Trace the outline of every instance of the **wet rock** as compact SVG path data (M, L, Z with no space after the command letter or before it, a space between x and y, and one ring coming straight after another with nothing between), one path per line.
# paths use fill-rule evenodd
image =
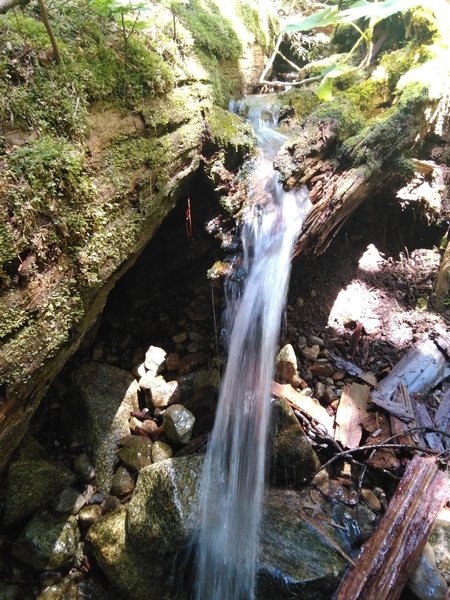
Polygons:
M78 520L86 530L88 528L96 522L102 517L102 510L100 505L96 504L94 504L87 506L83 507L78 514Z
M313 345L309 347L308 346L304 347L301 351L302 355L306 358L310 360L315 361L317 358L320 352L320 346L318 345Z
M363 504L359 504L355 507L349 506L340 501L334 506L333 515L333 519L344 528L349 550L361 547L364 542L369 539L374 532L380 518L375 513ZM334 493L334 499L343 500L343 493L338 494ZM347 495L347 502L351 499Z
M99 565L109 581L122 592L124 598L132 600L160 600L164 598L182 599L183 595L167 595L171 580L171 572L173 568L173 557L159 555L154 553L148 554L141 553L130 544L126 529L127 510L121 505L118 509L106 515L97 523L90 528L87 539ZM142 534L145 534L145 526Z
M157 552L166 553L182 548L188 541L198 523L198 491L203 457L198 455L174 458L158 462L141 470L138 479L134 493L129 505L128 512L127 530L131 544L136 548L148 553Z
M132 493L135 485L133 478L125 467L119 466L115 472L111 488L111 494L120 497L125 496Z
M144 467L150 465L152 461L151 456L153 442L149 438L142 436L134 436L128 435L121 442L122 446L118 451L118 456L125 465L134 471L138 471Z
M75 475L61 463L51 460L40 445L32 438L26 438L17 458L10 463L6 483L6 489L4 521L5 527L10 527L19 523L47 505L51 501L53 496L57 494L65 487L75 482Z
M164 442L160 441L156 441L153 445L152 450L152 462L154 463L171 458L173 455L173 450L170 445L169 445Z
M216 410L218 399L217 388L213 387L202 387L185 401L184 406L194 414L196 415L195 426L195 433L202 433L211 431L214 424Z
M149 373L153 376L157 375L164 370L165 366L165 362L166 352L162 349L158 347L154 346L150 346L145 355L145 359L144 363L145 367Z
M295 352L291 344L286 344L279 352L276 359L275 376L276 381L283 383L288 383L292 385L297 382L298 376L297 372L298 368Z
M203 352L196 352L187 355L180 359L179 366L179 373L182 375L186 375L191 373L200 367L208 362L208 355Z
M85 497L76 489L69 487L63 490L54 500L52 503L52 508L59 513L76 515L83 506L85 505L86 501Z
M165 408L171 404L175 404L180 402L181 396L179 386L177 381L172 381L166 382L163 377L159 376L145 383L145 387L142 386L142 379L139 384L141 388L148 390L149 394L149 400L148 404L150 408Z
M348 565L338 551L329 544L317 530L303 520L298 514L303 506L301 497L297 492L289 490L270 490L265 508L261 531L261 548L258 569L258 591L257 595L258 599L283 600L290 598L308 598L316 600L329 600L338 586L341 578ZM329 535L339 544L339 540L332 527L324 525Z
M89 483L95 476L95 470L90 459L86 453L82 453L74 459L74 470L84 482Z
M450 508L443 508L440 512L435 522L429 541L433 548L438 568L448 583L450 584Z
M178 353L169 353L166 357L166 361L165 359L167 371L174 372L178 371L180 359L180 357Z
M38 570L57 569L68 566L72 564L80 537L76 519L74 516L57 516L47 511L36 514L13 544L13 555L26 564Z
M300 487L306 483L321 466L318 458L293 411L287 402L282 400L277 400L272 403L274 433L271 442L271 480L275 485L284 486Z
M73 382L70 392L72 400L70 410L70 419L68 423L78 436L85 441L94 460L97 482L99 486L105 493L109 492L112 482L118 444L123 437L129 434L129 419L130 413L139 409L138 396L139 386L130 373L121 369L105 364L93 363L85 363L73 372L72 378Z
M319 381L315 383L314 393L315 397L320 400L323 398L325 391L326 387L325 384L320 381Z
M195 423L195 417L190 411L180 404L174 404L169 407L164 414L163 423L163 430L168 439L176 444L186 444L190 441Z
M380 501L373 491L367 488L361 488L361 496L368 505L371 510L378 512L382 511L382 506Z
M435 557L432 547L427 543L421 555L418 563L413 573L409 576L408 583L408 587L415 595L420 600L445 600L448 589L447 583L437 568Z
M76 584L72 578L66 576L61 582L48 586L41 592L37 598L37 600L79 600L77 594L77 588Z

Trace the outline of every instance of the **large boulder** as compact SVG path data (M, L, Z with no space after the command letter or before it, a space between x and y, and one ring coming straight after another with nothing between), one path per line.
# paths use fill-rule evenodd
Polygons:
M74 474L61 463L50 458L43 449L33 438L29 437L23 442L16 459L12 461L9 467L6 480L4 523L5 527L11 527L22 522L50 503L55 495L74 482L76 478Z
M72 435L83 441L87 445L94 460L97 482L104 492L108 493L112 484L115 464L118 460L117 452L120 441L130 433L129 426L130 412L138 410L139 406L138 399L139 386L131 374L126 371L110 365L91 362L81 365L72 372L72 383L69 393L69 402L65 419L70 425Z

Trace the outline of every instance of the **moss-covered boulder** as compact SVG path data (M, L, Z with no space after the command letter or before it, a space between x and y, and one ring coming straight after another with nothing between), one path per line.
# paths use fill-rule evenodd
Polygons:
M6 479L5 509L4 516L4 526L8 528L19 524L31 516L37 511L48 505L61 490L75 481L75 475L60 462L51 459L37 442L31 438L27 438L22 444L17 457L10 463Z

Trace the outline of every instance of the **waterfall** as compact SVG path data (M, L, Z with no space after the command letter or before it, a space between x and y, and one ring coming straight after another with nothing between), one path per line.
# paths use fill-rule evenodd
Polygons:
M247 275L242 292L229 294L234 304L227 312L234 316L228 346L228 359L221 387L214 427L208 445L200 488L200 507L201 527L198 540L195 600L253 600L255 596L259 532L263 504L266 466L266 450L270 416L270 391L281 318L288 286L292 249L310 205L306 190L284 192L270 161L286 137L275 130L276 115L263 104L251 104L247 117L253 121L261 151L249 180L248 190L250 205L242 226L243 260Z

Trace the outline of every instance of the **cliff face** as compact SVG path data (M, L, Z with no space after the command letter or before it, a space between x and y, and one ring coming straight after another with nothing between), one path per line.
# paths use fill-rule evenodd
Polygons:
M131 22L122 29L115 23L114 2L85 4L75 1L53 8L53 21L64 63L53 63L48 40L32 5L15 20L7 14L0 22L1 67L0 76L1 163L0 188L0 387L0 472L18 443L49 384L76 349L102 309L113 285L132 264L179 198L187 194L187 183L205 154L223 148L236 162L252 149L253 139L247 127L237 118L227 114L223 108L232 94L239 94L248 89L259 70L269 36L253 7L237 3L230 21L212 0L182 4L172 3L170 10L159 3L152 5L140 31Z

